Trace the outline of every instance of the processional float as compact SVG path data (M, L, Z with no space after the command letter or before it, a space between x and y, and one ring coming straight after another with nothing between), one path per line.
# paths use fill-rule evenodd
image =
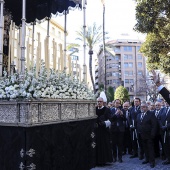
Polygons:
M66 65L66 39L67 31L66 22L68 10L75 7L82 8L84 13L83 22L84 33L85 35L86 23L85 15L86 5L86 0L56 0L0 0L0 76L2 80L0 87L0 135L1 137L0 144L3 149L0 149L0 154L5 156L0 158L0 169L18 169L23 170L27 169L32 170L36 169L41 170L53 169L60 170L68 169L73 170L79 169L84 170L88 170L93 167L95 163L94 159L95 137L93 130L93 124L95 120L95 103L93 94L90 94L86 85L80 83L76 80L71 83L72 78L66 75L67 66ZM48 50L49 38L49 22L52 14L57 14L62 12L65 16L63 62L63 74L56 75L56 70L49 72ZM45 68L46 72L38 77L38 75L45 70L40 70L40 65L36 63L38 68L35 76L28 72L29 64L24 63L26 62L25 53L34 49L34 31L36 20L43 20L44 18L48 20L47 35L45 42L46 47L45 56ZM20 30L17 36L17 44L21 45L17 50L17 54L20 55L18 64L17 73L16 72L13 56L15 43L10 37L9 46L5 48L3 40L5 23L4 22L4 9L12 15L7 19L12 23L9 28L8 32L11 38L15 33L15 25ZM25 43L26 29L26 23L32 23L33 28L32 37L32 49L28 50L29 44ZM83 76L83 80L86 84L86 43L84 37L84 53ZM27 63L33 64L33 59L30 60L27 53ZM37 48L41 48L40 36L38 36L38 44ZM37 52L37 62L42 53ZM57 67L54 57L53 69ZM6 54L7 60L4 59L4 51ZM53 55L56 53L55 48L53 48ZM53 40L53 47L57 45ZM4 87L4 82L8 86ZM29 88L28 92L24 90ZM29 98L30 96L36 99ZM33 54L32 52L32 58L34 58ZM9 64L4 65L5 62ZM11 17L13 21L11 22ZM26 66L27 70L25 71Z

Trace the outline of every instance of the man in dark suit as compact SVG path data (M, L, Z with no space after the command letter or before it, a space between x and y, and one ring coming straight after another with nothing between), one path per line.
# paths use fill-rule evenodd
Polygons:
M128 119L130 127L131 139L132 143L133 155L129 157L132 158L138 157L138 147L140 151L139 159L142 160L144 155L143 155L144 153L141 140L137 133L136 126L137 115L141 113L140 106L140 102L141 102L140 98L135 98L134 101L134 105L129 111L129 121Z
M159 123L159 118L160 116L164 111L166 109L162 108L161 107L161 102L156 102L155 104L155 108L157 108L153 111L155 112L153 112L157 119L157 126L158 124L156 134L154 140L154 144L155 158L161 157L160 156L160 143L161 145L162 151L161 155L163 160L165 159L165 156L163 147L163 143L160 132Z
M141 113L137 115L137 129L138 133L140 133L144 149L145 157L145 161L142 162L142 164L145 164L150 163L150 167L153 168L155 167L154 147L154 143L153 141L156 133L157 127L157 122L156 118L154 114L148 110L148 106L146 102L142 102L141 105Z
M126 118L122 111L121 110L120 105L121 107L121 101L118 99L116 99L115 102L115 107L111 110L112 114L111 130L112 140L112 144L113 158L113 162L115 162L117 161L117 157L118 155L118 160L121 164L122 163L122 159L123 145L123 139L125 130L125 126L124 122L126 119ZM118 154L117 152L118 150Z
M159 116L159 120L160 132L163 143L163 147L167 160L161 164L166 165L170 164L170 106L167 106L165 110L164 108L165 111Z
M155 111L155 103L153 102L152 101L149 107L149 110L153 112Z
M129 153L127 154L132 154L132 144L130 132L130 128L128 120L129 120L129 110L130 104L129 102L125 102L123 105L123 110L122 108L123 113L126 117L126 120L124 122L125 126L125 130L123 142L123 147L124 147L123 151L125 151L122 153L126 154L127 151Z

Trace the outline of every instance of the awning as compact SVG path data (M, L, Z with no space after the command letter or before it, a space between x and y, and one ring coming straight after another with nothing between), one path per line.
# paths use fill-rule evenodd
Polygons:
M81 8L82 6L82 0L26 0L26 22L29 23L34 22L36 19L41 20L47 17L50 18L52 14L57 15L55 14L62 13L72 8L78 7ZM11 13L13 17L13 22L14 20L15 24L19 26L21 24L22 14L22 0L4 0L5 2L5 9L8 9Z

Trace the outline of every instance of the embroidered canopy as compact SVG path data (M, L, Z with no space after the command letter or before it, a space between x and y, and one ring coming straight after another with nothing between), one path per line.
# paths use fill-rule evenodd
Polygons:
M36 20L41 20L48 17L49 19L51 16L51 14L57 15L58 13L62 13L72 8L78 7L81 8L82 6L82 0L26 0L26 22L29 23L33 22ZM19 26L21 24L22 12L22 1L24 0L4 0L5 2L5 9L7 9L11 12L13 17L13 22L14 20L15 24Z

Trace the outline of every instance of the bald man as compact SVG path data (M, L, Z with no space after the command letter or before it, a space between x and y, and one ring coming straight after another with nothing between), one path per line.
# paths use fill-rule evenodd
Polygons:
M108 162L113 162L111 149L110 138L110 131L109 127L111 124L111 113L110 109L105 106L104 107L104 102L102 97L100 97L97 99L96 116L97 114L96 125L96 164L99 166L103 166Z

